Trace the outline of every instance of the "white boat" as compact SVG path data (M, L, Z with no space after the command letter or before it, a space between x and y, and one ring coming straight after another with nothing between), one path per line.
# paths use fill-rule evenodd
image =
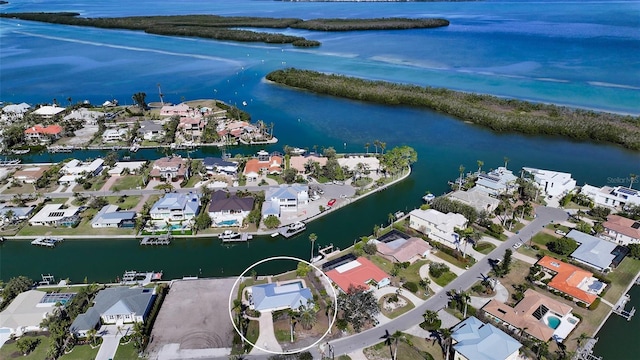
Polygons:
M396 211L398 212L394 213L395 218L398 219L404 216L405 214L405 213L401 211Z
M288 225L286 229L289 232L295 232L306 229L306 225L302 222L298 221Z
M302 155L306 153L306 150L304 149L295 147L291 152L293 154L298 155Z
M270 235L273 239L274 238L280 235L278 232L275 232Z
M30 152L30 149L13 149L10 151L14 154L19 155L26 154Z
M135 143L130 147L129 151L131 152L135 152L134 153L138 151L139 149L139 145L136 143Z
M248 105L246 101L243 101L242 104L243 106L247 106Z
M424 202L429 203L435 199L435 195L429 193L422 197L422 198Z
M310 262L313 263L317 262L323 259L323 256L322 255L318 255L318 256L313 257Z
M218 238L222 240L225 240L238 238L242 235L240 233L232 231L233 230L225 230L223 233L219 234Z

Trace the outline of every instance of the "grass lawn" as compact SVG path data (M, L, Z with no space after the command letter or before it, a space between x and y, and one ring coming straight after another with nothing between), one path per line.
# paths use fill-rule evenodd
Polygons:
M106 198L109 203L109 204L116 205L122 210L128 210L133 208L137 205L141 198L141 196L126 196L122 195L124 196L110 196L106 197ZM122 202L118 202L121 198L125 201Z
M558 229L563 231L566 233L567 233L573 228L570 228L566 226L555 223L553 223L548 225L547 224L546 228L553 231L558 230Z
M441 251L437 251L433 254L437 257L449 263L462 269L465 269L466 266L471 264L469 264L463 263L452 256L448 254Z
M411 335L403 333L403 338L398 342L397 357L398 360L423 360L428 359L443 360L442 351L439 345ZM389 359L391 354L390 349L383 341L379 343L367 348L363 351L367 359L372 360L378 360Z
M7 341L0 349L0 359L15 359L34 360L38 360L45 359L47 352L49 344L49 337L42 335L34 336L39 342L36 348L30 353L26 356L24 356L18 351L15 340L14 342Z
M546 248L546 244L550 241L554 241L558 238L552 235L543 232L539 232L531 239L532 243L542 246Z
M78 360L95 359L96 356L99 350L99 347L92 349L90 345L76 345L70 353L64 355L58 358L60 360ZM126 359L136 359L130 357Z
M137 359L138 357L138 352L135 348L132 341L127 344L123 345L119 345L113 360L122 360Z
M480 242L476 245L475 250L481 253L486 255L488 254L496 248L497 247L493 244L488 242Z
M113 190L117 189L120 190L126 190L135 189L139 186L142 186L142 175L127 175L123 176L114 183L111 188Z
M406 301L406 305L402 307L391 310L387 310L385 306L387 304L387 300L393 295L389 294L383 296L378 302L382 314L387 317L391 319L395 318L409 311L416 306L409 300L401 295L397 296Z
M259 322L255 320L250 320L252 321L249 321L248 327L246 335L247 340L254 344L255 344L259 336Z
M281 329L276 329L274 333L275 337L278 342L287 342L291 340L291 336L290 331L285 330Z
M512 230L512 232L516 233L517 232L523 228L524 228L525 225L523 223L517 222L519 223L516 223Z
M47 204L63 204L67 202L69 198L51 198L48 202L47 200ZM72 195L68 196L71 197L71 196Z
M629 284L634 281L640 271L640 260L635 259L627 256L620 264L617 268L612 271L607 277L611 282L610 287L607 291L604 297L607 300L615 304L625 291Z
M456 278L457 276L456 274L450 271L446 271L448 272L443 273L440 277L436 278L429 275L432 280L438 285L443 287L445 286Z
M24 184L20 186L13 186L8 188L1 193L5 194L21 194L32 193L36 192L35 188L33 184Z
M183 188L193 188L195 184L202 180L200 175L194 175L189 178L186 184Z

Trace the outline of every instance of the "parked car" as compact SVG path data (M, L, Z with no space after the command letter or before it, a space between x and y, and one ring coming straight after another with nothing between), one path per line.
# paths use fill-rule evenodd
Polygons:
M320 196L318 194L314 194L309 198L313 201L320 199Z
M316 190L318 194L322 195L324 194L324 190L320 188L319 188Z
M557 229L556 231L555 229L555 233L562 236L566 236L567 235L566 232L562 231L564 230Z
M331 207L332 206L336 203L336 199L330 199L327 204L327 205Z

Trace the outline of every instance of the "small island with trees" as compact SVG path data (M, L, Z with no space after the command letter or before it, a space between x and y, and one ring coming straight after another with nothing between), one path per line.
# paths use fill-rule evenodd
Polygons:
M286 29L290 28L320 31L352 31L375 30L393 30L444 27L449 25L449 20L425 18L421 19L398 18L350 19L323 19L305 20L294 18L229 17L213 15L140 16L112 18L81 18L79 13L66 12L52 13L39 12L41 13L2 13L0 17L67 25L94 27L112 29L118 29L141 30L147 33L172 36L184 36L233 41L248 42L259 42L277 44L291 44L297 47L317 47L321 45L319 41L307 39L303 37L238 29L242 27L276 29Z
M548 104L536 103L488 95L455 91L447 89L369 80L332 74L326 74L314 71L290 68L269 73L265 78L276 83L322 94L386 105L400 105L427 108L453 116L465 121L501 132L509 131L532 135L554 135L580 140L592 140L620 145L630 150L640 150L640 117L577 109Z

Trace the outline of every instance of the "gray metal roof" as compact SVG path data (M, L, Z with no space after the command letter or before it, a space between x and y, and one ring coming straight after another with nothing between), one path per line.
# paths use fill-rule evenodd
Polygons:
M136 211L118 211L118 205L105 205L94 217L92 221L92 225L97 224L118 224L124 220L133 220L136 216Z
M523 345L505 333L490 324L486 324L474 317L469 317L452 328L452 337L457 343L452 346L455 350L470 360L504 360L519 349Z
M589 264L601 270L609 267L615 257L612 253L617 245L615 244L581 232L576 230L571 230L566 236L573 239L581 245L571 254L571 257L575 259Z

